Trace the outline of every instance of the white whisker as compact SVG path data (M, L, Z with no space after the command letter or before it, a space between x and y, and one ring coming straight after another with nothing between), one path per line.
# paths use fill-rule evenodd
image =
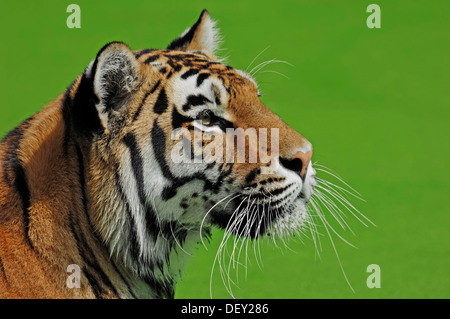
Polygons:
M313 203L315 202L311 202L311 203L315 209L318 214L319 217L322 221L325 229L328 235L329 239L331 243L337 259L342 272L345 279L352 292L355 292L352 286L349 281L344 269L337 250L331 235L328 229L327 224L327 223L324 216L320 213L320 208Z
M261 51L260 53L255 56L255 57L250 63L245 70L247 72L250 67L260 55L264 53L270 46L270 45L268 46Z

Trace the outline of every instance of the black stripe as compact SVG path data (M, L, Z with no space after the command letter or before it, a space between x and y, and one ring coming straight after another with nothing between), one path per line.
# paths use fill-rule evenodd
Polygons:
M153 94L160 85L161 84L161 80L159 80L153 87L150 91L146 93L138 109L134 115L133 120L134 121L136 121L140 114L142 110L144 105L145 105L147 98L149 95Z
M156 215L152 208L147 204L145 192L144 179L143 160L137 143L136 138L133 133L128 133L123 139L124 143L128 148L130 153L131 161L133 172L137 185L138 190L138 194L142 207L146 208L146 214L144 222L147 226L147 228L152 236L157 239L158 232L157 221Z
M99 286L98 282L97 281L92 274L89 269L83 267L82 270L87 279L90 284L91 289L92 289L96 299L103 299L102 296L103 292Z
M272 189L268 195L275 196L276 196L282 193L287 190L287 189L293 185L294 184L289 184L291 185L288 185L284 187L273 190Z
M11 186L12 184L13 177L9 175L10 172L18 162L18 157L17 152L19 148L23 135L26 130L30 125L30 123L34 117L30 117L22 123L17 127L11 131L3 138L2 143L7 144L4 158L3 163L3 173L4 175L3 177Z
M14 168L15 178L15 187L18 192L22 202L23 212L24 233L27 241L31 248L34 249L34 245L33 245L29 236L29 232L30 216L29 212L30 204L30 192L28 186L26 174L21 164L17 163Z
M211 103L211 101L203 95L201 94L197 94L199 95L189 95L186 102L182 107L184 111L188 111L190 109L195 106L202 105L203 105L208 102L209 103Z
M214 86L215 104L216 103L217 105L221 105L220 95L220 91Z
M198 75L197 80L196 86L198 87L201 86L201 85L205 79L206 79L211 75L208 73L202 73ZM218 104L220 104L219 102Z
M296 192L296 189L294 188L288 193L284 195L278 199L274 201L271 201L270 204L271 208L275 209L277 208L276 205L284 201L292 196L292 194ZM284 189L287 191L288 189L289 188Z
M168 60L167 63L169 65L173 68L173 72L177 72L181 70L182 69L182 65L178 63L171 61L173 60Z
M65 109L62 111L67 114L64 118L70 121L70 125L76 133L84 136L90 141L95 134L103 134L104 128L99 117L98 111L96 107L100 100L94 91L92 78L88 78L84 72L81 79L74 97L71 104L64 105Z
M5 180L10 182L10 185L14 187L18 193L22 203L23 214L24 234L26 240L31 248L33 249L34 247L29 236L29 229L30 217L29 212L31 197L26 174L22 163L18 156L18 152L24 133L28 128L33 117L30 117L13 130L6 135L3 142L7 144L6 152L3 163L4 175ZM14 177L14 182L11 181Z
M150 94L153 94L159 86L161 84L161 80L158 80L158 81L154 86L150 92Z
M155 50L153 49L143 49L136 53L135 54L136 59L137 59L143 55L151 52Z
M166 138L164 133L162 129L158 126L156 118L151 131L151 138L153 149L154 154L161 170L164 177L170 180L175 180L175 179L170 170L165 159Z
M142 100L142 101L139 106L137 111L136 112L133 117L133 122L136 121L140 114L147 98L150 94L150 92L147 92Z
M181 76L182 79L186 79L198 73L201 70L195 69L191 69L187 71L183 74Z
M4 267L1 256L0 257L0 272L2 275L2 276L7 283L8 283L8 281Z
M144 62L144 64L148 64L155 61L156 60L161 56L159 55L155 55L148 57Z
M207 68L208 68L212 65L219 65L223 63L217 62L207 62L205 66Z
M259 175L261 172L260 168L255 168L257 169L253 169L246 177L245 182L247 185L254 181L254 180L258 174Z
M169 60L170 59L177 61L181 61L184 60L185 56L183 55L175 54L171 54L173 55L168 55L166 56Z
M209 61L203 58L197 57L193 57L191 61L193 62L205 64L205 66L210 63L214 63L212 62L207 62ZM218 62L213 62L216 64L221 64Z
M175 106L173 106L172 115L172 128L175 129L182 127L183 124L186 123L192 122L194 119L189 117L183 116L185 115L180 114Z
M159 94L156 102L154 108L154 112L158 114L162 114L163 113L167 110L168 104L167 96L164 88L162 88Z
M186 61L182 61L182 62L184 66L189 68L195 66L191 63L193 62L188 61L184 60Z

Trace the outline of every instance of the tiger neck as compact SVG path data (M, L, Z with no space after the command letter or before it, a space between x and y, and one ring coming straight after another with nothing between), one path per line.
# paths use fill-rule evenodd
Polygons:
M198 228L193 227L189 230L184 226L174 221L163 220L162 216L165 212L158 211L157 213L153 202L141 199L134 179L130 178L131 173L123 172L119 166L112 165L95 157L83 156L85 165L85 183L87 203L86 209L94 228L100 239L108 250L112 260L117 266L122 276L129 286L134 296L141 298L173 298L175 285L180 276L185 262L190 255L189 251L199 242Z

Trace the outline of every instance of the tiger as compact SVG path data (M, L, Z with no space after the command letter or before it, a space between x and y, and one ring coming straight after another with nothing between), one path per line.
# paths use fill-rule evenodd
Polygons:
M256 80L247 72L229 66L217 56L221 39L216 23L205 9L198 20L164 49L144 49L133 51L124 42L113 42L106 44L73 83L53 101L7 134L0 145L0 298L80 298L94 299L139 298L170 299L175 297L175 289L188 255L206 238L211 238L213 229L225 229L235 236L257 239L269 233L286 232L302 226L308 218L307 206L316 185L316 173L311 163L313 147L311 143L263 104ZM196 134L203 134L199 143L200 154L213 142L206 133L225 136L227 130L268 128L267 141L277 132L278 147L251 142L249 136L245 137L244 148L270 153L270 162L263 162L259 156L252 163L245 154L244 161L220 161L220 156L213 161L175 162L171 157L177 145L193 146ZM70 266L78 267L80 285L75 287L69 285ZM185 135L174 138L175 131ZM226 148L226 138L219 147ZM238 157L236 149L230 158ZM186 154L191 159L198 155Z

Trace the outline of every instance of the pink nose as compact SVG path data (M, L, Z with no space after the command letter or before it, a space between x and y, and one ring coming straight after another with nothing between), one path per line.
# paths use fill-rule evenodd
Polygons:
M307 171L307 169L311 160L312 156L312 149L306 153L300 152L298 152L292 157L291 161L294 162L294 161L298 163L297 168L300 172L299 173L301 177L304 177Z

